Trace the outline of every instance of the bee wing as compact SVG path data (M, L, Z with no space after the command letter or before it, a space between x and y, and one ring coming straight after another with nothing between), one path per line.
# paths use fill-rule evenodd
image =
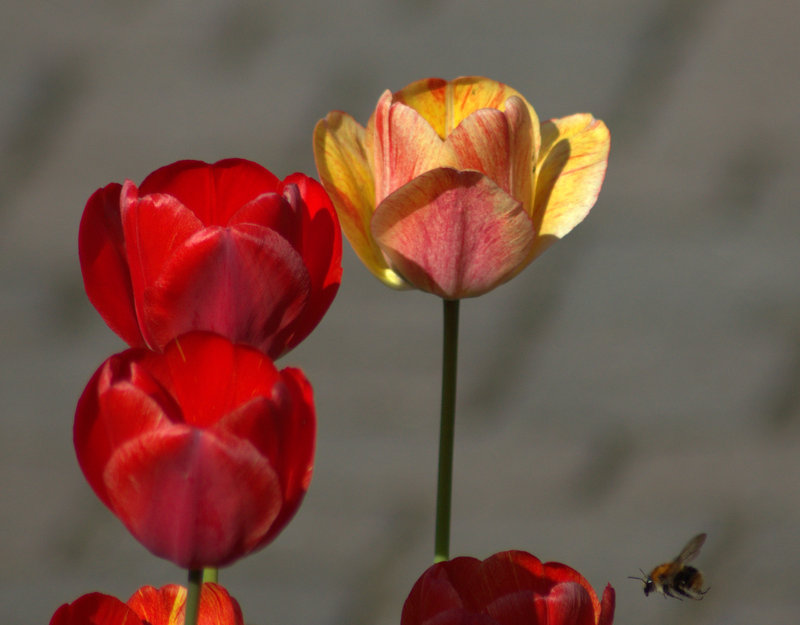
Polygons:
M692 538L686 545L675 560L674 564L679 566L694 559L699 553L701 548L705 541L707 536L705 533L701 533Z

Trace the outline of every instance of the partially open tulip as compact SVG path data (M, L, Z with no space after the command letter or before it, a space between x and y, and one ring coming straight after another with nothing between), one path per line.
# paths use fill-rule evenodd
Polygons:
M334 204L346 236L363 263L382 281L395 288L417 288L450 300L481 295L512 278L557 239L564 236L585 217L595 202L605 175L610 141L606 125L585 113L540 123L534 109L518 92L503 84L482 77L463 77L449 82L434 78L417 81L395 93L384 92L365 129L347 114L335 110L317 124L314 134L314 152L319 175Z
M300 370L288 368L279 371L264 353L208 333L191 333L168 344L162 354L138 347L110 357L95 373L78 402L74 427L74 442L80 466L92 489L137 539L153 553L188 569L223 566L269 543L294 515L311 481L316 425L311 387Z
M402 609L401 625L612 625L614 612L615 596L613 588L608 584L600 601L586 580L574 569L556 562L542 563L535 557L522 551L506 551L494 555L483 561L468 557L460 557L434 564L416 582Z
M301 342L321 319L335 296L341 277L341 235L336 215L323 188L314 180L297 172L282 181L258 164L240 159L230 159L211 164L195 161L180 161L152 172L139 186L129 180L122 185L113 183L93 193L85 208L79 231L79 254L87 296L113 331L133 347L144 346L159 350L174 338L192 330L214 331L236 342L246 342L276 358Z
M50 625L183 625L187 592L185 588L172 584L158 589L148 586L141 588L125 603L114 597L100 593L92 593L81 596L70 604L62 605L51 618ZM239 604L223 587L212 583L202 585L198 617L198 625L243 625L243 617Z

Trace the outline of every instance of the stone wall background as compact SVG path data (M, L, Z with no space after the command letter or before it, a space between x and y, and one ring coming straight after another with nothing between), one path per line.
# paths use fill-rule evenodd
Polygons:
M123 345L104 325L83 294L77 258L77 226L84 203L95 189L111 181L140 180L152 169L181 158L250 157L282 176L297 170L314 173L310 139L314 123L332 109L346 110L364 123L381 92L427 76L485 75L509 83L528 97L543 119L587 110L609 123L613 149L604 191L587 221L516 279L483 298L463 302L452 553L482 556L517 547L576 567L599 591L608 581L617 588L617 624L791 623L796 621L800 514L800 245L800 209L797 174L800 49L796 36L800 5L786 0L625 0L514 2L416 0L271 3L243 0L109 2L9 0L0 9L0 528L0 612L6 625L46 624L57 606L95 589L126 598L141 585L184 581L183 572L149 555L99 503L81 477L70 442L74 403L95 367ZM440 301L425 294L391 292L370 276L346 247L344 282L328 316L313 335L281 363L303 366L315 387L319 414L318 459L312 488L296 519L271 547L222 572L221 580L240 601L250 624L397 625L402 601L431 558L440 350ZM702 603L645 599L629 576L671 557L699 530L710 534L698 563L713 589Z

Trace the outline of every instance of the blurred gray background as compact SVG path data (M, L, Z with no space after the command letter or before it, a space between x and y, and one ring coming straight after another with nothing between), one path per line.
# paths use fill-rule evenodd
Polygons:
M77 227L86 198L101 185L130 178L138 182L151 170L180 158L249 157L283 176L297 170L314 174L311 129L330 109L345 109L364 124L381 93L427 76L487 75L525 93L543 119L587 110L608 123L613 138L605 189L587 220L513 281L482 298L463 301L452 551L482 557L515 547L578 568L599 591L609 581L617 588L617 624L797 623L800 565L800 212L796 160L800 148L798 3L791 0L630 0L497 2L417 0L316 2L5 0L0 11L0 611L4 625L46 624L57 606L95 589L126 598L142 585L185 581L183 571L148 554L95 498L80 474L71 444L73 407L88 378L107 356L124 348L84 298L77 256ZM344 282L328 316L308 340L280 363L303 366L315 387L319 416L318 461L312 488L296 519L273 545L221 573L251 624L396 625L405 596L431 559L439 390L441 304L437 298L414 292L394 293L369 275L346 244ZM645 598L632 576L676 555L686 540L702 530L710 535L697 563L713 588L702 603Z

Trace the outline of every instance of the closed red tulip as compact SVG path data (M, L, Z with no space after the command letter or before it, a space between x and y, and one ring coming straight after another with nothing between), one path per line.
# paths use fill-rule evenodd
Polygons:
M49 625L183 625L187 592L185 588L172 584L158 589L148 586L141 588L125 603L115 597L99 593L92 593L81 596L70 604L63 605L54 613ZM243 618L239 604L223 587L212 583L202 585L198 618L198 625L243 625Z
M134 347L143 346L159 350L175 337L194 330L214 331L236 342L246 342L276 358L301 342L322 318L336 294L341 278L341 232L331 202L320 184L299 172L282 181L260 165L241 159L230 159L211 164L195 161L179 161L150 173L138 188L130 179L122 185L113 183L93 193L85 208L79 231L79 254L87 296L113 331Z
M506 551L494 555L483 561L469 557L460 557L432 565L416 582L403 607L400 625L612 625L615 600L614 589L608 584L600 601L586 580L574 569L556 562L542 563L535 557L522 551Z
M110 357L95 373L78 402L74 427L74 441L79 464L95 492L141 543L153 553L188 569L223 566L269 543L294 515L309 485L313 463L316 423L311 387L300 370L289 368L279 371L264 353L208 333L192 333L168 344L162 354L138 347Z

